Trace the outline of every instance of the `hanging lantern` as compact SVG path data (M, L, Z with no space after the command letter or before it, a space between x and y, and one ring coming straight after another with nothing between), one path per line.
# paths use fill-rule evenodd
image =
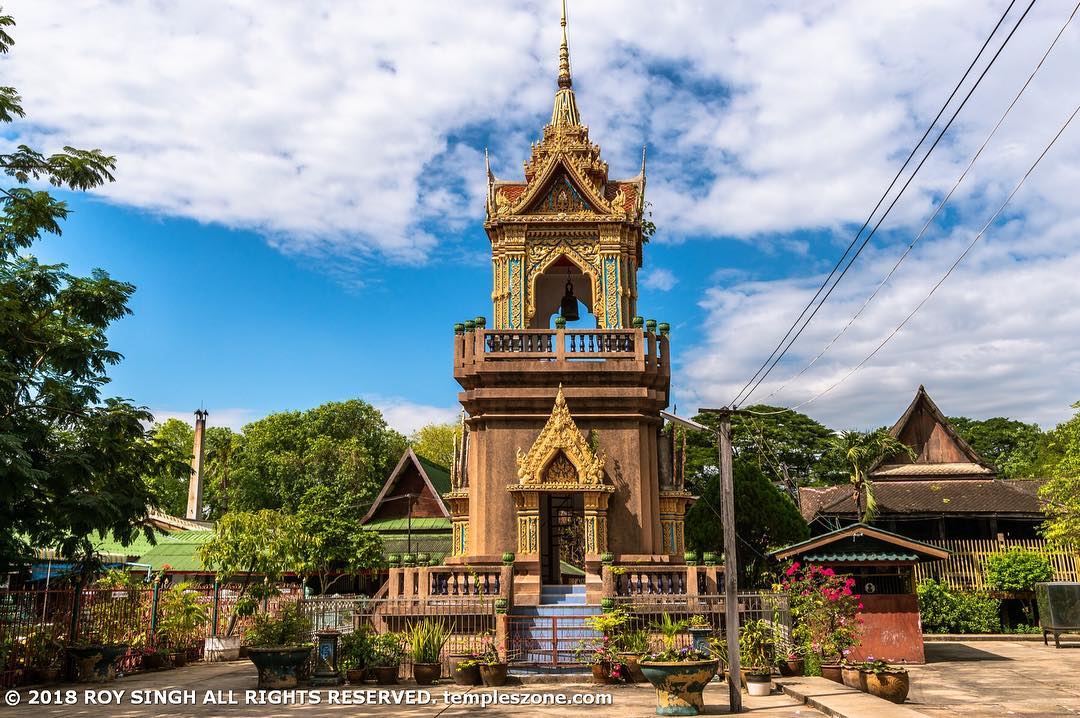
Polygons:
M561 301L560 315L567 321L576 321L580 318L578 308L578 301L574 295L573 286L571 281L567 281L565 293Z

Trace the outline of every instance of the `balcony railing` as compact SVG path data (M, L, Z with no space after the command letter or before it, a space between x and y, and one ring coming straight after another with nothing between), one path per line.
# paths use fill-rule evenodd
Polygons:
M644 362L647 368L667 367L668 336L637 329L592 329L588 330L542 329L511 330L497 329L477 329L455 336L455 365L460 366L483 362L530 361L598 361L627 360Z

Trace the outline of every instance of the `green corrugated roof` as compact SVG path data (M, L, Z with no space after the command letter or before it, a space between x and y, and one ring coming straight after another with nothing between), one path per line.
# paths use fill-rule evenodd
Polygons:
M396 518L394 519L376 519L364 524L364 529L375 530L381 533L390 532L404 532L409 530L410 519L406 518ZM451 531L451 520L443 517L429 517L423 518L415 517L411 519L412 531L437 530Z
M199 572L206 571L198 554L199 548L214 537L214 531L185 531L172 534L159 540L157 545L150 549L139 558L138 562L150 564L155 570L160 570L163 565L168 564L173 571L190 572Z
M442 495L451 491L451 485L449 470L434 463L417 453L417 457L437 492Z
M126 546L111 536L105 539L94 540L94 549L103 554L119 554L127 556L139 557L154 547L141 530ZM155 530L155 535L158 543L167 538L170 534L160 530Z
M449 533L425 534L413 534L410 541L408 536L403 533L396 532L382 535L383 551L384 555L412 553L421 553L448 555L452 552L452 538Z
M802 557L804 561L827 563L852 562L881 562L916 561L920 558L919 554L902 552L865 552L853 551L851 552L829 552L808 554Z

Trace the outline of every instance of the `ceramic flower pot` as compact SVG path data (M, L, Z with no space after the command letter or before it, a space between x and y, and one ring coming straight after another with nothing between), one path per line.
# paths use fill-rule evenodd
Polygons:
M69 654L73 657L76 669L76 679L80 682L103 682L112 680L116 678L115 663L116 659L124 655L128 651L128 646L124 644L100 645L72 646L68 648Z
M746 687L750 696L766 696L770 694L772 689L772 681L771 674L767 673L761 673L750 671L745 674Z
M346 670L346 677L349 683L354 685L363 683L367 676L367 668L350 668Z
M504 663L492 664L482 665L479 667L483 685L491 687L497 687L506 684L508 669L508 664Z
M704 708L702 691L718 669L718 660L709 660L680 662L663 662L641 661L641 669L646 678L656 689L656 715L698 715Z
M799 658L797 659L790 659L780 662L778 666L781 676L786 677L792 677L803 676L805 673L805 664L803 659Z
M714 630L710 627L696 627L692 626L687 629L692 638L692 645L694 649L711 656L709 641Z
M910 687L910 677L906 670L878 673L862 672L862 678L864 682L866 691L872 695L888 700L894 703L902 703L906 700Z
M419 685L430 685L440 678L442 668L441 663L415 663L413 666L413 673L415 681Z
M40 683L49 683L56 682L59 677L59 669L55 668L35 668L33 672L35 682Z
M466 667L456 666L453 672L455 681L458 685L471 686L481 685L482 680L479 665L472 665Z
M249 648L248 657L258 670L258 687L262 689L285 688L295 688L300 683L301 669L311 656L311 646L280 646L282 647Z
M604 662L600 663L592 664L591 669L594 683L601 684L613 684L617 682L616 678L612 676L612 671L613 667L611 663Z
M854 666L841 666L842 682L845 686L865 691L860 669Z
M820 666L821 676L829 680L839 683L843 682L841 667L839 664L824 664Z
M639 683L643 683L647 680L642 671L641 666L641 659L643 654L633 653L617 653L618 656L627 669L628 675L630 682Z
M377 684L382 685L388 685L397 684L399 679L399 665L391 666L376 666L372 669L374 672Z

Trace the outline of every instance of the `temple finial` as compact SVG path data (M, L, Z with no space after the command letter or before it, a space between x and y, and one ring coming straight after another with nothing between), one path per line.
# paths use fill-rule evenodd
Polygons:
M562 33L562 42L560 47L558 85L561 88L570 88L572 84L570 69L568 44L567 35L567 9L566 0L562 0L562 7L561 25Z

